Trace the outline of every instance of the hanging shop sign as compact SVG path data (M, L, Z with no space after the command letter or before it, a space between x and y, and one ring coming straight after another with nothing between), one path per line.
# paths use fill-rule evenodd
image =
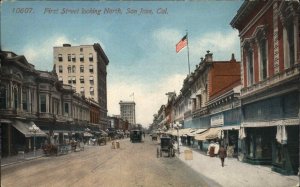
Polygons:
M224 117L223 113L217 115L211 116L211 127L219 126L223 126L224 124Z

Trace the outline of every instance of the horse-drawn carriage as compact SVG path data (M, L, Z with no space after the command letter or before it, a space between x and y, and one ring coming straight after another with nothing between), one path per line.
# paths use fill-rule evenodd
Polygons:
M157 157L162 157L163 153L164 152L168 154L168 157L173 157L175 156L175 152L173 144L173 140L169 137L161 137L160 140L160 147L157 148Z
M152 141L156 140L154 141L157 141L158 134L154 133L152 135L151 133Z

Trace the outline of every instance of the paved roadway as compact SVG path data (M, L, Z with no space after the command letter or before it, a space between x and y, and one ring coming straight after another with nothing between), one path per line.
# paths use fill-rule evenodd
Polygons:
M110 144L103 146L92 146L86 147L84 151L69 154L55 157L44 157L36 160L24 162L20 164L8 166L1 169L2 187L17 187L49 186L54 187L79 186L83 186L87 187L92 186L132 187L173 186L179 187L218 186L216 183L200 175L182 162L177 157L173 158L164 157L160 158L156 158L156 150L158 145L156 141L151 141L147 136L143 143L131 143L128 138L120 141L120 149L112 149Z

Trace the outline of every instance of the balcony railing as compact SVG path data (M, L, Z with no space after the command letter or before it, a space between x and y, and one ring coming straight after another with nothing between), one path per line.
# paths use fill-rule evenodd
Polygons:
M248 87L242 88L241 93L242 97L249 95L264 89L265 88L272 87L270 86L276 85L281 82L289 79L292 77L294 77L299 76L300 72L299 70L299 66L298 64L293 67L284 71L285 72L280 73L268 78L267 79L255 84Z

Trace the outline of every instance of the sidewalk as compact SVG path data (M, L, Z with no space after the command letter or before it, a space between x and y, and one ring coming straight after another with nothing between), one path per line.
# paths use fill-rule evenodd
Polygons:
M221 166L220 158L216 157L210 157L203 154L197 151L184 146L180 146L180 152L179 159L196 171L202 175L213 180L222 186L227 187L239 187L243 186L254 187L295 187L298 183L298 176L293 175L289 176L282 175L279 173L273 172L270 167L264 166L253 165L245 163L239 161L235 158L226 158L224 167ZM185 160L184 150L192 150L193 160Z
M22 154L22 153L17 155L1 158L1 167L5 167L6 166L15 164L30 160L31 160L43 157L44 155L44 154L42 149L38 149L35 154L35 156L33 151L26 153Z

